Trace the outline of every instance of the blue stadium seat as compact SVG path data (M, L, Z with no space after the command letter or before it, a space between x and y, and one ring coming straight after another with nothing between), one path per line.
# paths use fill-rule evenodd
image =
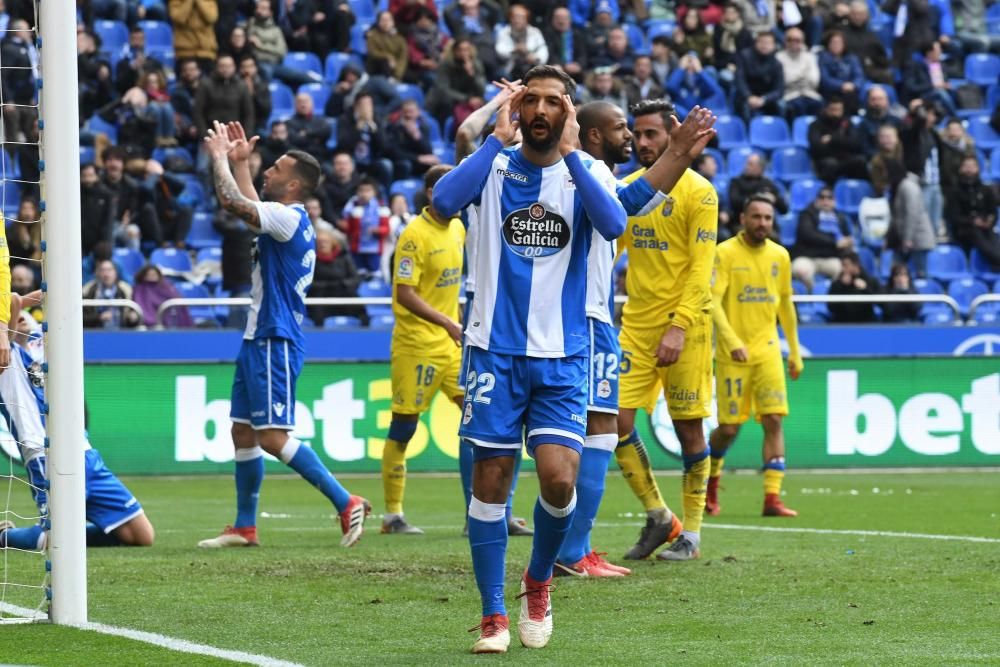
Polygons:
M831 279L824 275L820 274L816 274L814 278L814 283L812 293L814 295L824 295L829 294L830 288L832 282Z
M332 316L324 319L323 324L323 329L340 329L362 327L361 321L358 317L348 316Z
M392 288L390 284L380 279L375 278L361 283L358 288L358 297L387 297L392 295Z
M80 164L93 164L96 156L96 152L94 146L84 146L80 145L79 150Z
M920 316L923 321L931 320L931 323L947 323L952 321L953 317L951 309L945 304L936 302L929 302L921 305ZM945 294L944 290L939 282L933 278L923 279L918 278L913 280L913 286L919 294L930 295L936 295Z
M325 147L331 152L336 150L338 141L338 119L336 118L326 117L326 121L330 129L330 134Z
M739 176L743 171L746 161L750 155L756 154L766 158L762 151L746 146L741 147L730 150L727 156L728 173L731 178Z
M396 93L400 100L401 101L414 99L422 108L424 105L424 94L420 86L415 84L401 83L397 83L395 86Z
M1000 303L996 302L986 302L977 307L975 313L970 320L970 324L985 325L997 325L1000 321Z
M735 148L748 146L748 132L743 120L737 116L723 115L718 117L715 127L718 135L719 147L724 150L730 150Z
M794 145L806 149L809 147L808 138L808 131L809 127L816 118L815 116L800 116L795 118L792 124L792 141Z
M624 23L620 26L626 31L629 43L634 53L644 55L650 54L650 47L646 35L640 27L631 23Z
M449 141L454 141L457 129L455 123L454 115L449 115L446 119L443 126L443 139Z
M500 88L496 85L492 83L488 83L485 87L484 96L484 100L488 102L494 98L500 91Z
M724 153L721 150L712 148L707 148L702 152L705 154L710 155L715 159L718 166L718 174L722 174L726 173L726 162Z
M889 249L884 249L879 258L879 277L884 281L888 280L892 267L895 262L895 256L893 251Z
M966 56L964 65L965 79L980 86L987 86L997 83L998 77L1000 77L1000 56L993 54L977 53L973 53Z
M786 248L790 248L795 245L797 238L797 215L791 212L786 214L778 216L776 222L779 228L781 245Z
M411 210L414 210L414 203L413 199L415 194L423 189L423 179L413 178L411 179L404 179L395 181L390 185L389 196L399 193L403 194L407 198Z
M792 182L791 193L791 201L789 205L793 211L802 211L809 207L809 204L813 203L823 186L823 181L819 181L813 178L804 178L804 179Z
M207 324L218 325L215 315L215 308L211 305L187 305L188 311L197 326ZM203 285L193 284L186 281L180 281L174 284L182 298L201 298L206 299L211 297L208 291Z
M150 257L150 262L164 270L179 273L189 272L193 269L190 257L187 252L173 248L157 248L152 253Z
M443 165L455 165L455 149L454 145L441 142L437 142L434 146L434 154L436 155Z
M202 183L196 177L192 177L186 178L185 187L178 197L178 200L182 205L189 206L197 210L211 210L211 202Z
M308 93L313 100L314 112L317 116L322 115L328 99L331 93L332 87L324 83L312 83L299 86L297 93Z
M661 35L672 37L674 31L676 27L676 23L672 20L668 19L650 19L645 23L646 35L651 44L653 39Z
M806 178L810 179L815 178L813 171L810 157L804 149L795 146L776 149L772 155L772 169L776 177L784 181L791 182Z
M221 246L212 246L210 247L205 247L199 250L196 256L196 264L208 261L213 261L222 262L222 250Z
M114 248L112 258L119 266L123 274L121 277L128 282L132 283L135 275L144 265L146 261L142 254L139 251L127 248Z
M713 183L719 198L719 210L725 210L729 208L729 194L728 192L731 179L724 173L720 172L714 180Z
M1000 280L1000 270L994 269L977 249L973 248L971 252L970 261L971 271L976 278L992 283Z
M963 250L958 246L942 244L937 246L928 253L927 264L928 275L946 282L955 281L971 277L966 256Z
M977 146L982 149L991 150L1000 148L1000 135L989 124L990 117L987 115L981 115L968 118L968 129L969 133L975 141Z
M940 283L935 278L929 278L923 279L917 278L913 280L913 288L920 294L944 294L944 290Z
M323 65L318 55L310 52L288 52L285 56L282 62L282 66L301 72L306 72L321 78L323 74Z
M426 122L428 127L431 143L443 141L443 139L440 126L436 118L426 111L421 110L421 115Z
M856 179L842 179L837 181L834 187L834 197L837 209L842 212L853 216L857 214L861 200L865 197L870 197L874 194L872 188L869 182Z
M964 278L950 282L948 290L948 294L958 302L962 316L967 316L971 302L977 297L989 292L989 289L985 283L979 280L972 278Z
M119 59L124 47L128 44L128 27L124 22L111 20L94 20L94 31L100 39L102 43L101 52L108 55L113 69L115 64Z
M112 143L117 143L118 135L118 130L117 125L106 121L98 115L95 114L87 120L86 127L92 132L105 134Z
M376 15L376 8L372 0L349 0L349 4L352 12L357 22L371 24L375 23Z
M749 129L749 141L752 146L759 147L769 151L793 145L789 128L784 118L777 116L761 116L751 118Z
M191 154L187 149L180 147L170 147L166 148L155 148L151 157L162 164L166 169L166 161L169 159L186 164L189 171L194 171L194 164Z
M169 23L162 21L144 20L137 23L144 33L145 37L145 47L147 52L173 51L174 45L173 31Z
M1000 180L1000 150L994 149L991 154L988 173L983 172L983 180Z
M390 312L371 313L371 307L369 307L369 313L371 314L370 327L374 329L391 329L394 325L394 315Z
M214 228L212 224L214 217L213 213L202 211L198 211L193 214L191 229L187 237L187 244L196 250L221 246L222 241L222 237Z
M358 68L358 70L363 72L364 68L363 64L357 55L353 54L334 52L330 52L326 58L324 70L324 81L331 83L337 82L340 76L341 71L347 64L351 64Z
M350 47L352 52L361 56L367 55L367 48L366 33L371 26L370 24L362 23L356 23L350 30Z
M859 262L863 270L870 276L875 276L878 269L874 253L871 248L864 246L857 246L856 251L859 257Z
M987 88L986 105L988 109L995 109L1000 103L1000 83L994 83ZM996 6L1000 6L999 2Z
M809 294L808 287L801 281L797 279L793 279L792 284L793 294L798 295L804 295Z
M281 113L291 115L294 111L294 96L290 88L286 85L278 81L273 81L267 85L271 95L272 107L272 116Z

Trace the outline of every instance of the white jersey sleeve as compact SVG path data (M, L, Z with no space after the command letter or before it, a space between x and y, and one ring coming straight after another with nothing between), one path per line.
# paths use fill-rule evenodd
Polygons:
M270 236L280 242L287 242L296 234L301 218L299 212L289 206L276 202L255 202L260 222L261 232Z

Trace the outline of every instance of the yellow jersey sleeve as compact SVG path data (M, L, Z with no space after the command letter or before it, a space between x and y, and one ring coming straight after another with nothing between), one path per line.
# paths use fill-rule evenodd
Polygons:
M712 300L710 286L716 247L718 219L718 199L714 188L708 180L702 178L692 182L693 187L687 192L683 202L677 201L681 208L681 212L688 224L687 235L689 266L679 304L672 322L675 326L685 329L690 326L697 314L711 307Z
M398 239L395 253L394 266L394 279L397 284L415 286L419 286L423 270L424 242L417 226L411 224L405 229Z
M797 315L792 297L793 293L792 287L791 264L790 257L786 249L781 248L782 257L779 263L778 308L778 320L784 333L789 349L789 360L795 364L799 372L804 368L800 350L797 326Z
M11 316L11 282L10 255L6 237L6 232L5 219L0 214L0 321L7 327Z
M724 243L717 247L712 283L713 311L713 318L718 339L716 344L720 349L720 358L727 358L733 350L743 347L743 343L729 321L725 302L730 282L730 256L728 244Z

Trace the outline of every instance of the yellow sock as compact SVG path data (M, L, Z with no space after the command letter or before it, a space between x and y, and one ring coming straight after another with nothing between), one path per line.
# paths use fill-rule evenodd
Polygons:
M699 533L704 513L707 482L711 465L708 456L694 463L684 474L682 483L683 521L685 531Z
M778 470L769 468L765 468L763 478L764 495L780 495L783 479L785 474L783 470Z
M666 509L667 505L663 499L652 471L646 450L642 442L634 432L629 436L619 439L619 443L615 451L616 459L625 479L636 496L642 503L646 511Z
M714 457L710 457L711 464L710 465L710 477L719 477L721 473L724 466L725 457L717 457L719 458Z
M386 439L383 451L381 466L386 512L393 514L403 514L402 508L405 490L406 474L405 453L406 445L391 439Z

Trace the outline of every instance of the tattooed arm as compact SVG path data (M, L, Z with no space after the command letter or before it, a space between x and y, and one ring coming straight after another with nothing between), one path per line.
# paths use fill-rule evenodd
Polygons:
M224 209L240 218L256 233L260 233L261 229L260 219L256 203L243 194L230 169L228 153L234 148L235 142L230 141L226 127L216 121L213 128L208 130L205 140L205 146L210 155L216 192L220 206Z

